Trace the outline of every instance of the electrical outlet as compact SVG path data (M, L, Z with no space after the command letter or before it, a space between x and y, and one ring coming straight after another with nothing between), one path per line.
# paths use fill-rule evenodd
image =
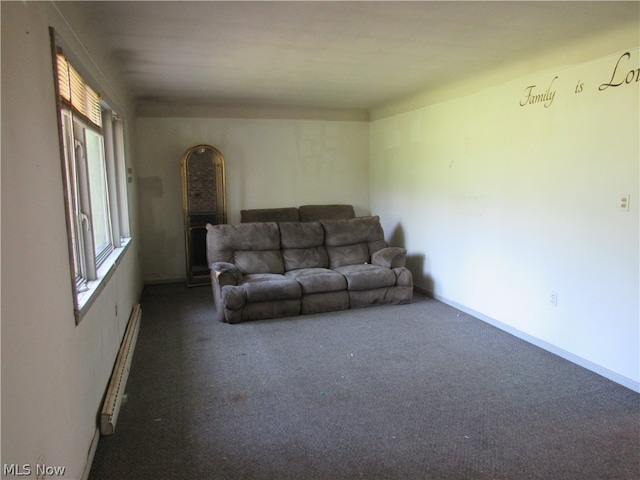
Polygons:
M558 295L556 292L552 292L550 295L550 304L555 307L557 307L557 299Z
M629 211L630 194L621 194L618 199L618 203L617 203L619 212L620 211Z

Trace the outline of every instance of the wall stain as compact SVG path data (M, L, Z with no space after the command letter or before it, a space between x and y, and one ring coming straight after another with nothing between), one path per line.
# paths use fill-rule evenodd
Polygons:
M139 189L147 194L151 198L162 198L164 194L163 185L162 179L157 176L152 176L150 177L138 177L138 183Z

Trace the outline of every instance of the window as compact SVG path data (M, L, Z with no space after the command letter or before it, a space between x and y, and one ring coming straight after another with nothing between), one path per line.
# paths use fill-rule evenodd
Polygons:
M110 273L117 259L129 242L129 228L122 120L108 105L97 91L89 85L56 43L55 34L52 30L52 43L54 50L54 64L61 143L61 154L69 239L69 251L73 276L76 323L80 321L82 310L101 286Z

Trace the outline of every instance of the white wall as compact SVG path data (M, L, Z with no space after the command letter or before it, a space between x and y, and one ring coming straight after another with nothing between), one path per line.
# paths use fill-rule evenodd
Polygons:
M51 52L48 26L53 25L93 74L98 86L124 117L125 124L130 127L127 105L111 87L118 81L111 77L108 85L74 35L66 23L49 2L2 2L2 315L2 391L1 396L2 464L30 465L34 476L37 463L65 467L65 478L80 479L86 467L102 401L131 310L138 299L141 285L138 261L135 191L132 183L130 195L134 240L113 276L77 327L74 319L54 90ZM126 139L130 147L131 133L129 129Z
M370 209L381 216L391 240L405 245L411 255L410 266L418 286L442 299L637 390L640 382L639 291L639 112L640 68L637 27L620 43L609 41L619 35L594 40L609 46L609 54L576 64L556 65L549 56L549 69L518 77L507 67L492 74L503 81L469 95L473 80L459 86L455 95L403 113L385 116L388 107L372 114L377 120L371 123ZM551 83L555 96L548 109L541 103L523 105L527 87L534 85L534 93L544 94ZM565 58L585 57L585 45L572 45L564 53ZM599 91L601 83L617 83L632 70L633 82ZM632 194L629 212L618 211L617 206L621 194ZM622 59L615 82L609 81L618 59L629 50L632 58ZM550 305L551 292L557 293L557 306ZM583 83L582 92L576 93L578 83Z
M202 143L214 145L225 157L226 170L228 223L239 223L241 209L285 207L313 204L340 203L353 204L358 215L368 214L369 193L368 188L368 123L355 121L336 121L297 119L252 119L180 118L138 118L136 125L137 137L138 180L140 191L141 225L143 230L142 256L145 281L181 280L186 277L180 160L183 154L189 147Z

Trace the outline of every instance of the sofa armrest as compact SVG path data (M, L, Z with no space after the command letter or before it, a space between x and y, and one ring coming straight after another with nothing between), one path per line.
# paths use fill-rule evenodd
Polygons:
M235 264L224 262L216 262L211 265L211 269L213 274L212 276L221 287L227 285L237 285L241 283L243 278L242 274Z
M388 268L392 268L405 267L406 261L406 249L399 247L386 247L374 253L371 258L371 262L372 264Z

